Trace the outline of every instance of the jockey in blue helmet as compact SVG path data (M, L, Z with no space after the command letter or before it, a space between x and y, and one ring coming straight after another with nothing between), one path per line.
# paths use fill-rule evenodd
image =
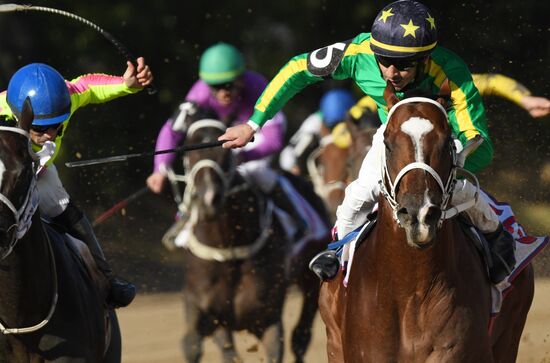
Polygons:
M43 169L39 173L37 188L40 199L39 206L42 215L65 227L70 234L86 243L98 267L105 275L110 285L107 298L107 304L112 307L120 307L128 305L135 297L135 286L128 282L114 275L104 255L90 223L84 213L74 205L62 184L53 162L61 145L64 130L74 112L79 108L91 103L102 103L121 96L137 92L152 82L152 74L142 58L137 58L137 68L128 61L128 67L122 78L100 74L89 74L68 82L51 66L39 63L30 64L19 69L10 80L7 91L0 93L0 116L7 120L20 118L25 100L29 98L35 116L28 132L35 150L46 147L48 142L56 142L55 151Z
M7 102L15 116L19 118L21 112L26 98L29 96L34 114L34 119L31 125L40 126L47 126L59 124L67 120L70 116L71 102L69 92L64 79L55 69L48 65L39 63L34 63L23 67L16 72L12 77L9 83L7 93Z
M326 126L331 129L337 124L344 120L348 111L355 103L355 99L350 91L339 88L326 92L321 99L320 104L320 109L323 120Z

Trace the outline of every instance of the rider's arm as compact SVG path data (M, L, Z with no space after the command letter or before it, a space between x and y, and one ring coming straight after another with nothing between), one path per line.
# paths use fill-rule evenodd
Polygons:
M472 74L474 82L479 91L482 96L497 96L515 103L519 106L522 107L521 101L523 97L531 95L531 93L525 86L513 79L500 74Z
M163 126L160 131L156 141L155 151L170 149L175 148L184 137L183 133L174 131L172 127L173 123L172 119L169 119ZM159 154L155 155L154 160L154 172L161 171L161 166L171 166L175 158L176 154L174 153L166 153L164 154Z
M72 103L72 111L91 103L94 104L103 103L125 95L132 94L139 92L142 88L131 88L126 85L123 77L114 76L102 74L88 74L79 77L67 83Z
M474 84L469 70L465 63L455 54L445 49L438 47L432 55L433 60L428 71L434 79L443 81L448 79L451 92L452 106L448 113L449 120L454 133L459 139L463 145L469 140L473 138L479 134L483 136L484 142L466 159L465 168L475 173L480 170L489 165L493 157L493 145L489 137L486 115L481 96Z
M350 41L336 43L309 53L299 55L291 59L270 82L256 103L254 112L251 118L252 127L259 128L277 112L295 95L307 86L327 78L345 79L353 76L356 51L348 55L348 49L360 49L364 35L360 35Z
M15 118L8 104L7 103L7 98L6 100L7 95L6 91L4 91L0 93L0 115L2 120L15 120Z
M286 128L286 118L282 112L278 112L273 119L269 120L256 135L254 143L247 145L240 154L242 161L256 160L276 153L282 150L284 143L284 135Z

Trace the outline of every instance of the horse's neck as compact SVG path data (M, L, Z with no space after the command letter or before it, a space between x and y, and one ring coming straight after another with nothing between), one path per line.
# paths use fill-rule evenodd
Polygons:
M9 326L34 324L43 319L50 307L53 291L53 273L51 261L53 257L50 252L46 235L37 211L33 217L33 222L29 230L23 238L18 241L11 254L0 262L0 289L2 293L2 299L0 305L0 319Z
M458 259L461 254L460 249L465 247L455 241L451 236L456 227L456 221L452 220L445 222L437 234L434 245L423 251L408 245L404 229L400 228L394 220L391 209L384 199L380 204L376 233L376 260L378 274L386 279L394 279L397 285L401 285L406 289L413 289L417 290L430 289L435 280L446 279L452 279L452 273L460 273Z

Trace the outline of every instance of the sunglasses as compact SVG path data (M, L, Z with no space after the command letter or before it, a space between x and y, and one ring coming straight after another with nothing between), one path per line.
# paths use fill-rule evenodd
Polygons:
M45 133L50 130L54 130L57 132L59 132L63 125L63 123L56 123L58 124L46 125L31 125L30 128L33 131L39 133Z
M378 63L387 68L393 65L398 71L406 71L411 69L417 66L419 62L418 59L405 59L391 58L376 56L376 59Z
M235 87L235 82L228 82L226 83L214 85L210 85L210 88L215 91L223 90L230 91L234 89Z

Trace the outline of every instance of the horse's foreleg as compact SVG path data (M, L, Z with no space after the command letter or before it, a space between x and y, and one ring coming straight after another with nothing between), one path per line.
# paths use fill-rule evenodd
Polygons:
M263 333L261 337L261 340L266 352L267 358L267 363L281 363L283 358L284 348L284 337L282 323L279 319L279 321L269 326Z
M184 331L184 335L182 339L182 347L185 359L189 363L198 363L202 355L202 344L203 336L199 331L199 326L202 320L200 311L187 296L189 294L184 293L184 313L185 318Z
M339 273L337 277L333 280L328 282L322 282L321 287L319 301L319 312L326 326L327 342L327 351L328 361L331 363L337 363L344 362L344 356L342 348L342 343L340 323L341 311L344 302L339 299L339 294L342 287L343 273Z
M506 298L503 303L501 311L495 322L493 333L493 339L492 349L495 362L502 363L512 363L516 362L521 337L534 294L534 273L531 265L524 269L514 282L514 288Z
M235 350L235 347L232 333L227 327L223 327L219 326L214 333L213 338L216 344L221 350L224 363L236 363L242 361Z

